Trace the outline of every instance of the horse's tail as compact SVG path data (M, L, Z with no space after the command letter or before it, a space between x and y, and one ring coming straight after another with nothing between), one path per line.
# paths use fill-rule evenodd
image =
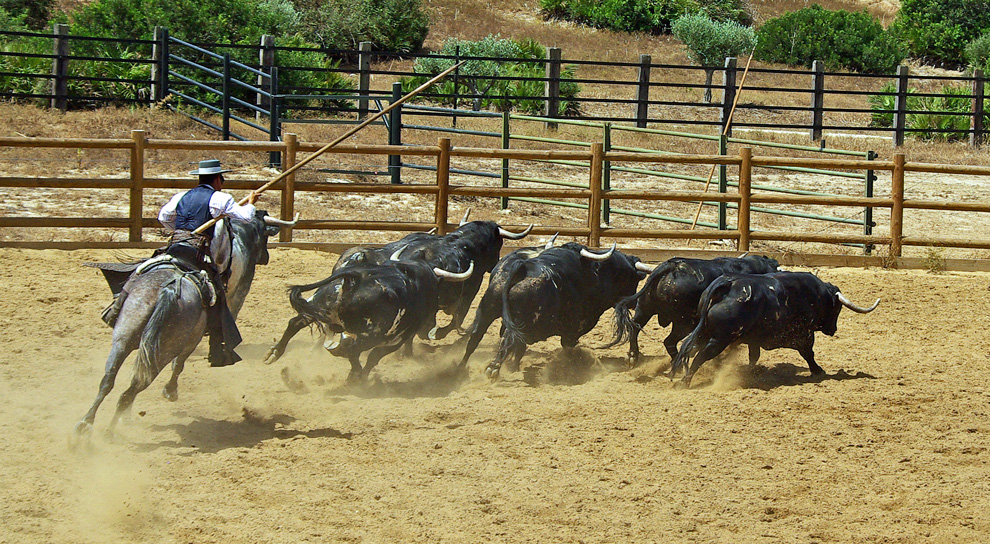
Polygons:
M158 297L151 315L142 332L135 369L135 375L138 379L149 383L154 380L160 370L157 365L161 355L161 345L163 333L169 319L177 313L181 279L177 279L164 285L159 292Z

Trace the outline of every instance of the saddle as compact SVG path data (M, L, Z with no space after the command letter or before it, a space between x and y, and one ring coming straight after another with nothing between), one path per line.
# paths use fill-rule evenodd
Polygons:
M144 261L121 263L101 263L87 262L82 264L101 270L112 292L116 296L122 291L124 286L132 276L140 275L164 266L172 267L180 271L184 276L193 280L200 292L204 307L211 307L216 304L217 298L216 288L210 278L210 274L201 266L197 263L198 257L196 248L177 244L157 255Z

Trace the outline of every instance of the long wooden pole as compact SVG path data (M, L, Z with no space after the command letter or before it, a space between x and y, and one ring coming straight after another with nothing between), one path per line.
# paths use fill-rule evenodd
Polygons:
M251 196L262 193L276 183L293 173L325 152L353 135L357 132L383 116L406 101L429 87L468 61L461 61L440 73L369 118L336 139L284 171L277 177L266 183L238 202L239 206L247 203ZM219 218L213 218L198 228L193 232L201 233L215 224Z
M739 84L739 88L735 95L725 126L722 133L723 136L727 134L732 122L733 116L741 94L753 57L753 53L751 52ZM694 216L690 231L695 229L701 213L704 203L700 202ZM708 192L716 168L716 164L713 164L705 186L704 192Z

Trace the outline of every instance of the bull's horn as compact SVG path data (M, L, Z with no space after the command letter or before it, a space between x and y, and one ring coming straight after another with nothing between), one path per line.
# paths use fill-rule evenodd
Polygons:
M747 256L750 252L748 251L746 252L745 252L737 258L743 258Z
M404 244L403 246L397 249L389 258L390 261L398 261L401 253L407 248Z
M611 257L616 248L616 244L614 241L612 246L606 253L602 254L598 254L591 252L584 248L580 251L581 256L590 259L598 261L604 261Z
M467 270L462 273L456 273L444 270L438 267L433 268L434 273L439 277L448 281L454 281L456 282L465 281L472 275L474 268L474 263L471 261Z
M544 247L545 250L548 249L552 248L559 234L560 233L555 233L546 243Z
M863 314L871 312L878 307L880 301L879 297L876 301L872 306L868 308L864 308L856 305L847 299L841 292L837 292L836 295L838 299L842 304L848 308L858 313L863 313Z
M436 234L437 230L438 230L437 227L434 227L425 233L432 235L432 234Z
M634 267L638 270L648 273L652 273L654 269L654 267L650 267L650 266L642 262L636 262Z
M468 222L468 218L470 214L471 210L470 206L465 212L461 220L460 221L459 226L463 226L464 225Z
M499 227L499 234L504 238L515 240L521 239L522 238L529 234L535 225L531 223L523 232L519 233L514 233Z
M277 226L290 227L294 226L297 222L300 215L297 211L293 220L289 221L282 220L268 215L264 216L264 222L269 225Z

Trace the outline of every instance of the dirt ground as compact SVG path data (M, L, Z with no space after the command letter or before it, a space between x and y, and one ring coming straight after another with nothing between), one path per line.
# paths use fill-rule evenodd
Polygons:
M0 249L0 277L5 288L0 315L0 394L4 400L0 449L0 543L160 542L165 543L262 542L769 542L978 542L990 540L990 470L987 451L990 417L988 314L990 274L824 268L816 272L861 305L882 297L881 307L870 315L842 312L836 337L819 336L816 354L828 377L814 380L795 351L766 352L758 367L749 367L741 350L701 370L691 390L675 390L666 378L651 376L668 365L655 322L642 335L647 362L635 370L621 366L625 348L592 349L610 337L610 313L582 342L583 350L566 360L553 340L531 346L520 370L490 384L483 373L498 338L493 326L462 379L450 379L461 347L453 340L432 348L418 341L413 359L385 358L365 388L344 387L348 364L318 348L316 338L302 331L279 362L267 366L260 361L291 315L285 286L321 278L337 256L284 248L273 250L271 264L261 269L240 317L245 360L229 368L209 368L203 343L188 363L174 404L161 397L162 377L139 397L113 442L104 433L117 397L131 377L129 363L97 418L90 453L68 448L72 428L95 397L111 335L98 317L110 294L98 272L80 263L112 259L111 252Z

